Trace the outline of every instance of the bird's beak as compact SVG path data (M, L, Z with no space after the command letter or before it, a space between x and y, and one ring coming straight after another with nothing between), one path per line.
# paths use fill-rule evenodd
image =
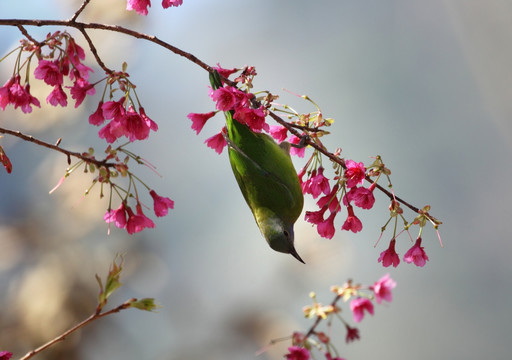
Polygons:
M304 264L306 263L301 259L301 258L295 249L296 248L292 248L290 252L291 255L299 261Z

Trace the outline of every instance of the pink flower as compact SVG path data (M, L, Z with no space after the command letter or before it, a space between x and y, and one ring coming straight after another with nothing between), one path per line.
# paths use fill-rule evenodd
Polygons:
M62 107L66 107L67 105L67 96L65 92L63 90L61 85L56 85L53 90L48 96L46 100L48 104L49 103L54 106L61 105Z
M333 188L330 193L322 197L317 201L317 205L320 207L328 206L330 211L333 212L339 212L341 211L341 207L339 203L339 201L336 195L339 188L339 184L336 184Z
M408 263L414 262L415 266L423 267L429 259L425 252L423 247L421 245L421 241L422 241L421 237L418 237L413 247L408 250L404 255L404 256L403 260Z
M148 10L147 8L151 6L151 4L150 0L128 0L126 9L129 11L134 10L139 14L142 15L146 15L148 14Z
M208 120L213 117L216 113L215 111L212 111L208 113L190 113L186 116L192 121L192 125L191 128L196 131L198 135Z
M77 78L79 79L76 79L73 86L67 88L70 88L70 93L71 91L72 98L76 100L75 107L76 108L82 103L85 98L86 95L94 95L95 93L94 85L90 84L88 81L81 78Z
M310 354L308 350L307 349L296 346L292 346L288 348L288 354L285 354L285 358L288 360L309 360L310 358Z
M52 62L47 60L42 59L39 60L37 68L34 70L34 74L35 78L43 80L49 85L54 86L63 85L63 74L62 74L58 64L58 61L56 60Z
M13 85L15 80L12 76L4 85L0 90L0 106L4 111L6 107L11 101L10 92L11 85L12 86Z
M234 93L227 88L221 87L214 91L211 95L212 99L216 102L216 109L223 111L228 111L234 109L237 99Z
M310 194L314 197L312 198L317 198L321 193L325 194L329 194L330 190L330 187L328 179L323 175L324 168L319 166L318 170L317 175L311 178L311 183L309 189Z
M130 106L125 116L123 116L121 121L121 125L125 130L125 135L128 137L130 142L137 140L143 140L149 137L150 128L148 123L136 112L132 106Z
M0 164L1 162L8 174L9 172L9 175L12 171L12 164L10 161L10 160L1 146L0 147Z
M156 216L160 217L164 216L168 214L168 209L173 209L174 207L174 201L173 201L167 197L163 197L158 195L157 194L154 190L151 190L150 193L154 201L154 211L156 215Z
M354 321L358 323L361 322L364 316L364 311L366 311L373 316L374 312L374 308L372 303L369 299L365 298L356 298L351 301L350 305L351 311L352 309Z
M276 141L280 143L286 139L288 130L287 128L283 126L279 126L271 125L269 130L270 134Z
M356 233L362 230L362 224L359 218L356 217L354 213L353 208L352 206L348 206L347 211L348 209L348 216L345 222L342 227L342 230L352 231L352 232Z
M347 332L346 337L346 344L355 340L359 340L359 330L356 328L355 327L353 328L346 324L346 328Z
M389 247L385 251L381 252L379 259L378 257L378 262L382 262L382 263L384 267L388 267L391 265L396 268L399 264L400 263L400 259L398 255L395 250L395 245L396 241L397 240L393 239L390 242Z
M103 113L102 107L103 105L103 101L100 101L98 105L97 109L94 113L89 116L89 122L90 124L98 126L102 124L105 120Z
M303 156L304 158L305 151L305 147L300 148L291 146L293 147L290 147L290 153L291 155L295 155L302 158ZM295 145L300 143L301 139L295 136L296 135L291 135L288 140L291 144L295 144Z
M217 67L214 67L215 71L216 69L220 75L226 78L227 78L232 74L239 70L237 68L227 69L221 67L219 63L217 63Z
M113 119L98 132L99 138L104 138L107 142L112 143L122 136L126 135L126 131L121 121L122 117L121 118Z
M347 181L346 183L349 188L353 187L364 182L366 170L362 162L358 163L352 160L345 160L346 169L344 175Z
M143 107L140 107L139 110L140 115L150 129L150 130L157 131L158 129L158 125L151 119L147 116Z
M104 216L104 218L105 222L109 223L114 222L117 227L120 228L125 228L127 223L127 209L124 202L122 202L120 206L116 209L110 209L112 210L106 212Z
M14 105L15 109L20 107L24 113L30 113L32 109L31 105L36 105L34 106L40 107L40 103L38 99L34 97L30 94L30 87L28 83L23 87L21 86L20 81L20 77L18 74L16 77L12 78L5 84L1 94L0 104L4 110L6 105L10 103ZM8 89L5 87L9 86Z
M66 50L66 52L68 56L67 58L71 61L72 64L76 66L82 62L80 61L85 59L85 53L82 47L81 47L77 44L76 43L74 39L70 37L68 42L68 46Z
M0 360L10 360L13 354L11 352L5 351L0 351Z
M334 236L335 231L334 224L334 219L337 213L336 212L332 212L329 217L317 225L317 231L320 236L325 238L330 239Z
M375 184L372 184L369 189L362 187L353 187L346 195L349 201L353 201L355 205L361 208L366 209L371 209L375 203L375 199L373 195L373 191L375 187Z
M246 124L252 131L256 132L260 132L264 129L267 130L268 126L265 122L265 114L262 108L255 109L244 107L238 107L234 114L233 118L243 124Z
M224 137L223 132L225 132L225 128L223 128L223 130L215 135L205 140L206 145L216 151L219 154L221 154L224 148L227 144L227 143Z
M143 214L142 209L140 204L137 204L136 208L137 210L137 214L134 214L132 210L128 206L127 210L128 214L128 218L127 222L126 229L129 234L133 234L141 231L147 228L154 228L154 224L152 220L148 218Z
M126 112L124 104L124 103L126 99L123 95L118 101L111 101L105 102L102 106L103 115L105 119L112 119L124 116Z
M396 287L396 282L389 277L389 273L380 278L373 286L370 286L370 289L374 291L375 296L377 304L381 304L382 300L390 302L392 301L392 294L391 290Z
M27 99L26 103L21 106L22 110L24 113L28 113L32 112L32 108L31 105L35 106L40 107L40 103L39 100L30 94L30 85L27 83L25 86L25 91L27 98Z
M163 0L162 3L162 5L164 9L169 7L172 6L178 7L178 6L182 5L183 0Z
M305 215L305 219L306 221L317 225L323 222L324 220L323 216L326 211L328 207L326 206L324 207L323 207L319 210L314 212L310 211L306 211Z

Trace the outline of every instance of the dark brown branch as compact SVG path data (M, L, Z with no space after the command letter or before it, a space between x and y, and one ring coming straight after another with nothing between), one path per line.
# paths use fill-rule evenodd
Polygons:
M85 23L68 20L41 20L19 19L0 19L0 25L17 26L22 25L42 27L43 26L62 26L75 28L80 30L85 29L94 29L111 31L125 34L139 39L143 39L154 43L165 48L172 52L185 58L199 66L208 72L212 71L212 67L202 61L195 56L176 47L166 42L161 40L155 36L145 34L120 26L95 23Z
M115 163L108 162L105 160L98 160L87 155L80 153L71 151L61 148L57 145L59 141L55 145L38 139L32 136L23 134L19 131L16 131L3 128L0 128L0 133L6 134L17 137L25 141L34 143L40 146L48 148L57 151L66 155L68 159L68 163L70 162L70 158L73 157L80 159L88 163L92 163L98 167L115 167Z
M22 25L17 25L18 28L26 38L36 45L39 46L41 46L41 43L34 39L27 31Z
M69 21L71 22L75 22L78 17L88 4L91 1L89 0L84 0L84 1L80 7L75 13Z
M86 31L86 30L82 28L78 28L88 43L89 47L99 66L108 74L112 74L115 72L114 71L108 68L101 59L98 54L96 48L93 43Z

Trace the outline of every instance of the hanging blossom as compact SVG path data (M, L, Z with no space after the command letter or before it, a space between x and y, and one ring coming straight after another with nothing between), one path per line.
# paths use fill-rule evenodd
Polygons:
M138 14L146 16L148 13L148 7L151 7L151 0L127 0L127 6L126 8L128 11L135 10ZM165 9L171 7L177 7L183 4L183 0L162 0L162 7Z
M389 274L386 274L380 279L371 286L370 285L370 290L374 291L376 301L379 305L384 300L388 302L392 302L392 294L391 290L396 287L396 282L390 278Z
M425 252L423 247L421 245L421 241L422 241L421 237L418 237L415 243L404 255L404 256L403 260L408 263L413 263L417 266L419 267L423 267L429 259Z
M387 249L382 252L381 253L379 259L378 257L378 262L382 262L383 267L388 267L391 265L396 268L399 265L400 261L399 255L396 253L395 248L396 240L393 238L390 242L388 249Z
M364 313L367 312L372 315L374 314L374 308L372 303L369 299L365 298L356 298L351 301L350 306L350 307L353 313L353 317L355 322L361 322L364 317Z
M29 63L34 59L38 58L38 64L34 71L34 78L40 80L53 88L45 101L52 106L68 106L67 95L63 88L68 88L77 108L82 103L87 95L91 95L95 93L94 85L89 83L89 73L94 70L82 63L85 58L85 52L74 40L70 33L58 31L47 36L46 40L42 42L40 46L35 46L26 40L22 40L22 45L20 52L26 51L32 54L28 57ZM16 66L15 75L8 80L0 90L0 107L3 111L10 103L16 110L19 106L24 113L32 113L32 106L40 107L40 101L30 93L30 85L27 80L25 84L21 84L21 71L24 66ZM65 78L71 82L73 86L64 86ZM49 47L49 54L45 56L42 50ZM27 72L30 66L26 65Z
M123 96L117 101L100 102L97 109L89 118L89 123L98 126L103 125L106 119L110 121L98 132L99 137L105 139L109 144L124 136L131 142L138 140L144 140L148 138L151 131L158 131L158 125L151 119L147 116L143 107L139 107L138 113L131 104L126 110L125 105L128 101L127 96Z

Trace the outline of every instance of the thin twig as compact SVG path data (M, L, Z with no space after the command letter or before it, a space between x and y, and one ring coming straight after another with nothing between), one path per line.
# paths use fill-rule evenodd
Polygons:
M96 29L116 32L125 34L139 39L143 39L154 43L167 49L172 52L185 58L199 66L208 72L212 71L212 67L202 61L195 56L176 47L152 35L145 34L120 26L95 23L86 23L68 20L42 20L20 19L0 19L0 25L6 25L13 26L24 25L41 27L44 26L59 26L72 27L78 29Z
M29 359L48 348L61 341L65 340L65 338L74 332L88 324L93 321L98 319L121 311L125 309L130 308L130 304L134 301L131 299L111 310L101 313L96 312L91 315L87 318L78 324L74 326L55 338L49 341L43 345L36 349L32 350L23 356L20 360L25 360Z
M88 4L91 1L89 0L84 0L84 1L80 7L75 13L69 21L71 22L75 22L77 18L85 8Z
M36 45L39 46L41 46L41 43L34 39L27 31L22 25L17 25L18 28L26 38Z
M82 153L75 152L64 149L56 145L40 140L29 135L26 135L18 131L11 130L3 128L0 128L0 133L7 134L17 137L25 141L31 142L36 144L62 153L66 155L69 163L70 163L70 158L73 157L78 158L88 163L95 164L98 168L103 166L108 168L115 167L116 164L105 160L98 160Z
M112 74L115 72L114 71L108 68L101 59L98 54L96 48L88 34L84 28L79 28L80 31L88 43L89 47L99 66L108 74Z

